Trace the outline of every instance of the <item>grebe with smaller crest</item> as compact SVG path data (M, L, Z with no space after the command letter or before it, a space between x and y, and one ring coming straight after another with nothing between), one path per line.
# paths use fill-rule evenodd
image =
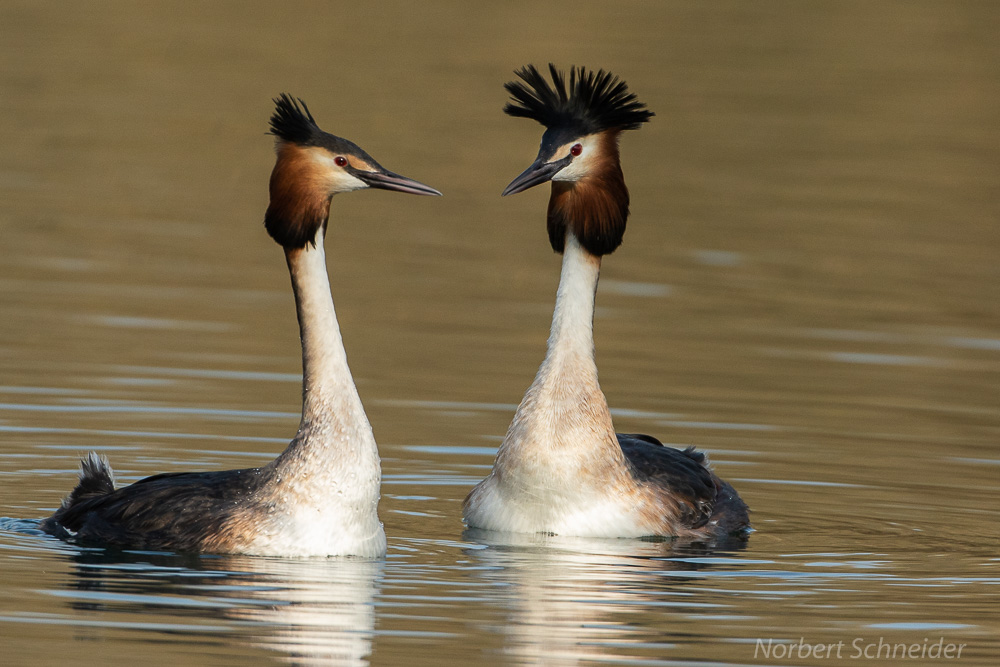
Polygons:
M580 537L624 537L669 536L705 540L744 533L749 529L748 508L730 484L720 479L709 467L707 457L692 447L682 450L665 446L652 436L615 433L606 399L600 388L594 356L593 317L601 260L621 244L629 211L629 197L620 163L618 142L621 131L637 129L653 115L617 77L608 72L571 68L568 87L564 75L550 64L551 86L532 64L516 72L521 80L504 84L513 99L503 108L508 115L534 119L546 128L536 160L501 193L508 196L551 180L547 225L551 247L564 258L545 359L520 404L498 452L492 472L470 492L464 503L464 516L469 527L515 533L547 533Z
M264 224L271 237L284 248L293 288L301 336L303 363L303 410L298 433L281 455L261 468L155 475L116 490L112 470L105 459L92 452L82 462L79 483L53 515L42 522L42 530L58 536L120 548L277 556L345 556L380 557L386 552L386 537L377 513L381 472L376 443L349 368L331 294L323 246L333 195L371 187L421 195L441 195L437 190L386 170L356 144L320 130L305 104L282 93L270 121L270 133L276 137L277 159L270 178L270 201Z

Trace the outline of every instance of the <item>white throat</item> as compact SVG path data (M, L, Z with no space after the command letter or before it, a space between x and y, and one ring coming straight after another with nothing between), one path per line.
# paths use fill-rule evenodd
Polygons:
M473 489L465 503L464 514L469 526L509 532L552 532L557 534L607 537L648 534L647 528L637 525L629 494L634 485L616 437L607 403L599 385L594 355L593 314L601 259L585 250L570 230L566 236L561 275L546 356L519 407L500 447L492 473Z
M598 374L594 356L593 319L601 259L585 250L570 230L565 243L560 281L545 358L519 407L499 453L498 464L514 463L522 457L532 462L530 467L536 470L551 468L561 475L572 477L580 466L587 466L596 458L607 458L617 461L621 457L606 401L598 382Z
M346 421L370 433L370 429L348 365L346 353L332 298L326 264L323 234L321 229L316 236L315 245L288 252L287 256L297 308L303 355L303 425L316 419ZM338 410L331 412L331 402L335 403Z
M350 371L332 298L325 260L323 233L320 229L312 246L286 251L296 303L303 351L303 411L298 433L289 446L272 464L284 516L280 529L273 539L305 553L349 554L379 556L385 553L385 536L377 515L381 472L376 443Z
M561 273L545 360L540 370L539 377L547 367L569 363L580 364L593 371L594 380L596 384L596 365L594 361L593 324L596 292L599 276L601 260L584 249L572 232L568 232L565 243Z

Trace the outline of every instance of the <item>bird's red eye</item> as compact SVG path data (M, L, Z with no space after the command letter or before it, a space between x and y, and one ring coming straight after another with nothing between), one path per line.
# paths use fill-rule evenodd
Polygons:
M578 156L582 153L583 149L581 144L577 143L571 147L570 152L572 156Z
M342 156L337 156L334 161L337 166L344 167L348 166L348 159Z

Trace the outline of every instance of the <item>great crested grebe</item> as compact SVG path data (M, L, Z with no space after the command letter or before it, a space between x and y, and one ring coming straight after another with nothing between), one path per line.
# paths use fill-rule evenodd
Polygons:
M674 536L704 540L742 532L749 528L748 509L734 489L711 471L706 457L692 448L682 450L667 447L651 436L615 433L606 399L600 388L594 357L593 320L601 257L620 246L628 217L629 195L620 165L618 142L621 131L637 129L653 115L617 77L608 72L571 68L568 89L564 75L550 64L552 87L532 64L516 72L520 80L504 84L513 99L503 109L510 116L532 118L546 127L537 159L501 193L505 195L517 193L550 180L552 185L547 218L548 236L553 249L564 256L546 357L520 404L498 452L492 472L470 492L464 503L464 517L470 527L499 531L591 537Z
M423 195L441 195L437 190L386 170L354 143L320 130L305 104L282 93L270 121L270 133L276 137L276 162L270 178L270 203L265 215L265 229L284 249L295 298L303 355L303 404L301 422L295 438L277 458L261 468L155 475L116 490L112 471L106 460L92 452L82 462L79 483L52 516L42 521L42 528L53 535L124 548L279 556L383 556L387 540L377 513L381 472L376 443L351 374L333 304L325 262L324 241L332 195L370 187Z

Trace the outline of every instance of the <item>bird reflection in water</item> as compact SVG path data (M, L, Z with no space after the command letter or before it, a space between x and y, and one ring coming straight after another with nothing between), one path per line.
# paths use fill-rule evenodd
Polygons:
M668 628L649 626L649 606L677 606L678 613L703 611L701 604L689 598L685 590L690 580L677 574L711 568L706 559L725 556L746 547L746 535L705 543L665 539L627 540L520 534L469 529L464 532L465 539L488 547L469 551L469 556L487 567L475 568L478 575L510 592L507 597L508 621L501 627L506 636L504 652L528 664L573 665L620 660L634 660L637 645L662 655L677 639Z
M248 661L260 655L247 649L265 649L275 653L278 661L297 665L323 667L350 667L367 665L372 649L375 621L374 600L382 578L384 562L352 559L305 560L234 556L192 556L95 550L82 552L76 557L75 582L60 587L74 601L70 604L75 611L100 611L111 627L119 614L133 621L139 617L147 628L161 627L170 636L194 634L209 635L223 643L227 656L246 654Z

